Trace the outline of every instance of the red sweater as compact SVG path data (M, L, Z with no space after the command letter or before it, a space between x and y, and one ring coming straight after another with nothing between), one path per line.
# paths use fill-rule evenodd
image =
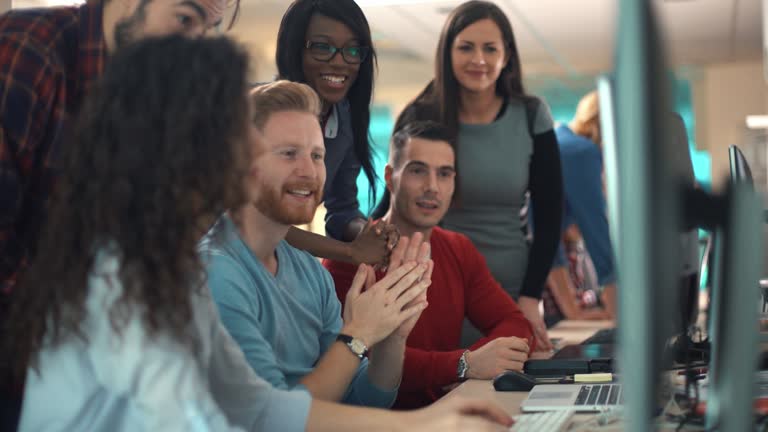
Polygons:
M458 361L463 351L459 346L463 320L466 316L486 336L469 348L473 350L498 337L513 336L527 339L530 346L534 349L534 340L531 326L512 299L493 278L482 255L467 237L461 234L435 227L431 235L431 256L434 262L432 285L428 288L427 299L429 304L407 339L402 381L394 408L418 408L429 404L446 394L442 388L457 381ZM330 272L334 280L338 297L343 304L357 268L350 264L324 260L323 264Z

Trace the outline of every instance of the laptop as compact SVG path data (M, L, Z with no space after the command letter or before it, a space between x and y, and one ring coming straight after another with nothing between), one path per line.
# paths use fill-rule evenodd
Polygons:
M622 387L620 383L595 383L593 384L547 384L534 386L521 406L522 412L563 411L599 412L621 406L624 401Z

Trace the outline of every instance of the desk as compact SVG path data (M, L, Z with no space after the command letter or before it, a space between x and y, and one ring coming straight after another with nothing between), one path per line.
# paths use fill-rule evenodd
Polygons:
M527 392L498 392L494 390L492 380L467 380L443 398L457 397L458 396L478 399L491 400L497 403L511 416L522 414L520 406L527 396ZM562 321L548 331L550 338L562 338L561 346L579 343L601 329L614 327L614 321ZM623 430L623 423L619 422L609 426L604 426L596 429L588 428L578 430L585 432L596 430L603 432L619 432ZM576 424L581 424L595 415L585 413L583 414L575 414L572 421ZM659 431L670 432L676 431L674 425L665 425L658 428ZM534 353L531 358L548 358L551 353Z
M513 416L521 413L520 408L521 403L527 397L527 392L495 392L492 380L475 380L471 379L466 381L445 396L444 398L459 396L490 400L495 401L509 413ZM562 338L561 346L579 343L601 329L614 327L614 322L609 320L603 321L562 321L548 331L550 338ZM535 353L530 357L539 359L551 357L551 353Z

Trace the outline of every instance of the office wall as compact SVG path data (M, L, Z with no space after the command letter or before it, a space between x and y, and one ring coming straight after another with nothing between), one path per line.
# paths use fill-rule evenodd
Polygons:
M763 78L763 67L761 61L753 61L684 68L679 78L690 81L693 112L695 116L695 144L697 149L709 152L712 159L711 177L715 190L719 189L728 173L727 147L731 144L744 145L746 135L745 116L753 114L768 114L768 87ZM389 85L385 82L376 87L375 100L377 104L389 106L393 115L397 115L405 104L422 90L424 83Z
M744 145L746 135L745 116L753 114L768 114L768 88L764 79L762 62L755 62L720 64L699 68L691 77L693 105L696 119L696 142L698 149L709 151L712 159L712 183L715 190L721 189L728 174L728 160L727 149L730 144Z
M394 118L396 118L405 106L417 96L424 88L426 81L412 84L397 85L377 84L375 89L374 102L379 105L385 105L389 108Z
M11 0L0 0L0 13L6 12L7 11L11 9Z

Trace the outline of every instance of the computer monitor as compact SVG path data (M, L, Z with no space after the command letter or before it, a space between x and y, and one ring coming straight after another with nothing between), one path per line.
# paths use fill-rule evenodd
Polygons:
M741 150L735 145L731 145L728 150L730 169L730 176L733 183L746 183L753 186L753 179L751 170L745 157Z
M677 290L679 262L677 251L679 247L681 181L674 176L670 152L669 115L671 111L666 70L653 12L654 3L643 0L622 0L620 4L615 69L615 110L617 151L619 196L618 218L620 230L618 244L619 308L619 365L625 390L625 410L628 430L645 432L653 429L663 352L666 341L673 333L678 301Z
M759 338L757 314L759 294L759 279L761 275L763 250L762 242L755 240L756 233L762 233L762 204L752 187L744 183L731 183L725 198L725 212L717 237L710 294L709 313L710 317L709 336L711 347L706 419L706 430L753 430L753 400L755 388L755 372L757 368Z
M654 429L654 417L656 413L663 348L679 322L679 305L680 233L699 222L695 218L700 216L718 220L723 227L722 280L729 289L740 293L751 279L756 285L763 245L751 249L749 237L760 229L756 194L739 187L733 187L724 200L712 200L718 205L725 203L721 212L712 212L703 204L701 215L690 211L683 212L682 202L708 203L709 196L701 191L693 191L689 183L674 165L675 149L670 143L673 135L668 76L653 11L655 3L644 0L620 0L615 70L615 143L620 143L617 153L618 210L619 232L617 243L619 287L619 366L625 391L626 430L642 432ZM753 370L743 363L754 356L753 332L756 336L756 307L747 290L743 295L730 295L720 302L719 338L713 351L716 382L709 393L708 420L716 421L721 430L750 430L752 424L750 384ZM746 309L749 304L753 305L751 314Z
M762 265L763 243L754 240L756 235L763 232L761 227L762 205L753 188L751 172L744 154L733 144L729 149L730 175L729 193L725 197L726 210L722 222L714 229L713 238L714 254L710 287L710 304L708 310L708 336L711 346L711 355L706 420L706 429L735 430L752 430L752 400L754 393L754 373L757 361L759 337L757 327L757 306Z
M618 162L618 158L616 142L616 131L614 82L609 75L600 75L597 79L597 87L599 108L599 116L602 147L602 154L605 174L609 231L612 245L614 251L618 250L618 243L620 229L619 206Z
M605 174L610 235L614 250L619 250L618 244L621 220L619 216L619 195L618 150L616 141L615 112L615 87L613 79L608 74L597 77L597 88L600 111L601 134ZM678 248L681 257L678 278L679 306L677 326L673 330L674 334L685 335L689 327L695 323L698 310L698 275L699 259L697 230L691 228L686 232L681 232ZM680 175L685 184L693 186L695 182L688 144L688 138L682 118L677 113L670 113L670 135L668 155L674 162L672 170Z

